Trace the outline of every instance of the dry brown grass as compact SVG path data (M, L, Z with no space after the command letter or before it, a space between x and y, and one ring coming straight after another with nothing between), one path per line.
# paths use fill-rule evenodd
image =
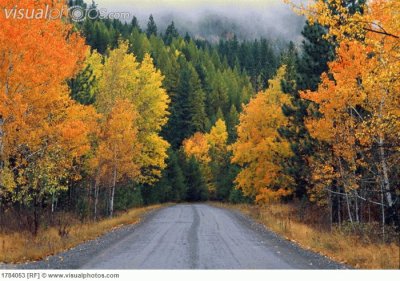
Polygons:
M138 223L143 215L148 212L161 207L160 205L150 206L151 207L136 208L110 219L105 219L100 221L83 224L78 223L70 226L68 230L68 235L61 237L59 233L59 229L53 227L41 230L35 238L28 232L20 233L4 234L0 233L0 262L9 263L15 263L39 260L47 256L56 254L74 247L83 242L94 239L111 230L126 225Z
M385 244L377 242L369 242L363 241L357 237L347 235L337 229L330 231L319 229L310 226L300 222L293 217L293 206L285 204L272 204L268 206L258 207L259 206L239 205L215 204L220 207L230 208L238 210L245 214L250 216L273 231L296 243L302 247L329 257L333 260L347 264L355 268L370 269L400 269L400 249L399 245L395 243Z

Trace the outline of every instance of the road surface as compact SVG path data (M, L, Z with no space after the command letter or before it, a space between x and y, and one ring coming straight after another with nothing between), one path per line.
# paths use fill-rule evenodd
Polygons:
M278 238L271 233L261 231L253 228L250 221L244 217L224 209L217 208L206 205L177 205L159 211L129 235L105 249L80 268L85 269L298 269L321 268L337 268L338 265L322 257L301 250L287 242Z

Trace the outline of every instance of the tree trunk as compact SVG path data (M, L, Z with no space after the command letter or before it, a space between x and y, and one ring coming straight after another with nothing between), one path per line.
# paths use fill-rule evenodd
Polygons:
M390 209L393 205L393 201L392 196L390 190L390 184L388 168L387 166L385 153L384 146L384 141L382 136L380 136L379 139L379 153L381 165L383 180L383 186L385 191L385 195L388 206Z
M338 198L338 209L337 207L338 221L340 227L341 225L341 221L342 223L341 216L341 199L339 195Z
M383 188L381 183L382 197L385 197L387 202L389 214L389 218L396 221L398 220L396 212L394 212L394 201L392 197L391 191L391 187L389 177L389 171L386 158L384 146L385 138L384 140L384 135L381 131L379 134L378 147L379 145L379 158L381 166L381 170L383 182ZM389 91L385 91L385 95L383 95L381 100L379 116L382 120L383 114L386 94L387 96ZM383 212L384 217L384 206L382 206ZM386 217L384 222L386 224ZM385 192L385 194L382 193Z
M4 214L3 207L2 199L0 196L0 231L4 230L2 228L3 225L4 227L3 216L3 212Z
M330 230L332 233L333 219L333 206L332 199L333 195L332 192L329 192L329 200L330 216Z
M113 217L114 201L115 190L116 184L117 173L117 169L115 165L114 167L113 174L113 181L111 193L110 206L110 217Z
M97 220L97 209L98 201L99 189L98 184L99 186L99 177L97 172L96 175L94 186L94 198L95 196L94 205L94 220Z
M356 196L355 196L354 200L355 198L355 214L356 222L358 223L360 222L359 215L358 197L357 191L355 191Z
M382 238L383 244L385 241L385 216L384 199L384 192L382 184L381 185L381 207L382 223Z
M55 197L53 193L52 197L51 206L51 213L53 214L55 210Z
M345 198L346 196L346 201L348 213L349 218L351 225L354 231L355 229L353 222L353 218L352 217L350 205L348 193L345 190L346 195Z
M4 148L3 143L4 133L3 129L4 121L1 115L0 116L0 170L3 169L3 164L4 166L3 159L3 154ZM2 186L2 177L0 177L0 186Z
M339 207L340 201L340 196L342 195L339 195L340 189L338 188L336 180L335 179L332 183L331 188L332 191L330 195L331 207L331 216L332 224L338 224L340 225L339 211L340 205Z
M368 222L371 223L371 205L368 201L367 205L368 203Z
M94 220L97 220L97 212L98 196L98 187L97 183L95 183L95 187L94 194L95 198L94 207Z
M40 214L39 211L39 205L38 200L36 194L34 197L34 210L33 227L33 235L36 237L38 233L39 227Z

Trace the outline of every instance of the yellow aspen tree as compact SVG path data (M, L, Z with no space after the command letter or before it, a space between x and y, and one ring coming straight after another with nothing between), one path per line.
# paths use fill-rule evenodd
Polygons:
M213 153L217 154L222 155L227 153L227 146L228 136L227 129L226 125L224 121L220 119L218 119L214 126L211 129L210 133L206 135L206 138L211 150L215 151Z
M208 153L210 148L208 141L205 134L197 132L191 137L183 141L183 147L185 154L189 157L194 156L198 162L205 164L208 164L211 160Z
M211 160L210 164L208 166L208 176L210 179L209 188L209 192L212 198L215 198L218 187L218 181L221 177L220 171L224 166L229 164L230 160L230 153L228 150L228 134L226 124L222 119L218 119L214 126L211 128L210 133L206 134L206 138L209 146L209 150L208 153Z
M200 163L201 170L206 180L207 187L210 195L213 196L216 191L216 176L221 176L215 174L213 170L219 165L222 165L229 152L227 146L228 135L226 125L223 120L219 119L211 129L209 134L205 134L198 132L191 137L183 141L183 150L188 158L193 157Z
M258 202L265 202L291 194L291 178L283 173L282 161L291 156L290 144L285 140L281 138L278 132L279 128L287 125L288 121L282 111L282 105L290 103L288 95L284 94L281 88L281 82L285 73L285 65L278 70L276 77L269 81L269 87L265 92L261 92L256 95L244 109L240 117L240 123L237 129L238 133L238 141L231 146L233 153L232 163L240 166L241 170L236 179L237 188L241 189L245 195L251 196L255 196Z
M141 149L141 145L138 140L138 131L134 124L137 114L132 104L126 100L117 100L103 125L99 140L99 145L94 162L95 166L99 169L99 177L111 187L109 210L110 216L113 216L114 204L114 196L117 183L124 179L128 179L135 180L140 173L141 164L138 162L136 157L140 154Z
M133 95L133 103L137 109L139 115L138 120L139 133L138 137L143 146L141 156L144 172L141 176L141 181L149 183L153 183L161 176L161 172L166 166L165 160L168 156L167 151L169 147L169 143L160 136L161 129L167 123L169 114L168 109L170 99L166 91L162 86L164 78L160 71L155 68L153 61L149 54L145 54L144 58L139 67L139 77L138 89Z
M337 41L337 58L329 64L329 73L323 74L321 84L316 92L305 91L301 96L316 103L321 116L308 118L308 127L312 135L332 147L332 154L329 162L324 159L312 159L315 164L314 177L323 182L325 171L330 170L329 178L337 180L344 189L347 196L350 191L356 198L368 201L372 201L377 199L360 197L357 191L366 178L374 178L376 182L376 190L382 193L382 200L379 204L388 208L393 213L397 189L395 185L399 176L397 166L400 157L398 148L400 124L400 80L398 75L400 68L400 33L400 2L392 0L377 0L369 1L362 8L362 12L350 13L342 1L336 0L323 1L318 0L307 9L300 9L310 20L327 27L327 38ZM349 217L352 222L350 210Z
M356 193L363 180L363 176L355 172L361 169L369 171L364 177L375 173L373 169L378 168L382 185L386 190L386 200L389 207L393 205L392 193L389 179L396 176L393 169L398 161L400 153L384 144L389 143L395 147L399 143L398 132L400 128L400 117L398 108L399 96L399 81L388 75L386 70L380 65L379 58L371 56L371 49L357 41L343 41L337 51L337 59L329 65L329 75L323 75L321 84L316 92L302 92L302 97L318 104L319 111L323 116L319 118L308 118L307 127L314 138L327 143L332 147L333 158L329 161L323 160L324 164L314 171L316 177L323 182L326 168L336 172L328 176L335 178L340 185L344 187L346 192ZM377 185L378 191L381 185Z
M124 42L120 42L119 47L111 51L109 55L106 59L100 75L98 93L96 97L96 107L100 113L108 114L117 99L127 99L132 103L137 112L137 117L135 120L135 125L138 129L138 138L141 145L141 152L136 156L141 163L141 168L142 172L138 175L137 180L139 182L153 184L161 175L161 170L165 168L166 164L167 152L169 145L160 135L160 131L167 121L168 115L168 107L170 100L166 92L162 87L163 76L154 66L152 60L149 55L145 55L143 61L139 64L134 55L128 53L128 44Z

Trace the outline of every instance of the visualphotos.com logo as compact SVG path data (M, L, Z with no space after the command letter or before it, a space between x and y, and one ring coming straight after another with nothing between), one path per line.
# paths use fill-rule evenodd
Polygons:
M130 18L131 14L128 12L110 12L104 8L96 9L98 8L86 8L79 6L56 8L47 5L43 8L33 8L29 9L16 6L12 8L3 8L4 17L7 19L21 20L24 19L42 19L53 20L60 19L66 16L75 22L80 22L86 19L115 19L126 20Z

